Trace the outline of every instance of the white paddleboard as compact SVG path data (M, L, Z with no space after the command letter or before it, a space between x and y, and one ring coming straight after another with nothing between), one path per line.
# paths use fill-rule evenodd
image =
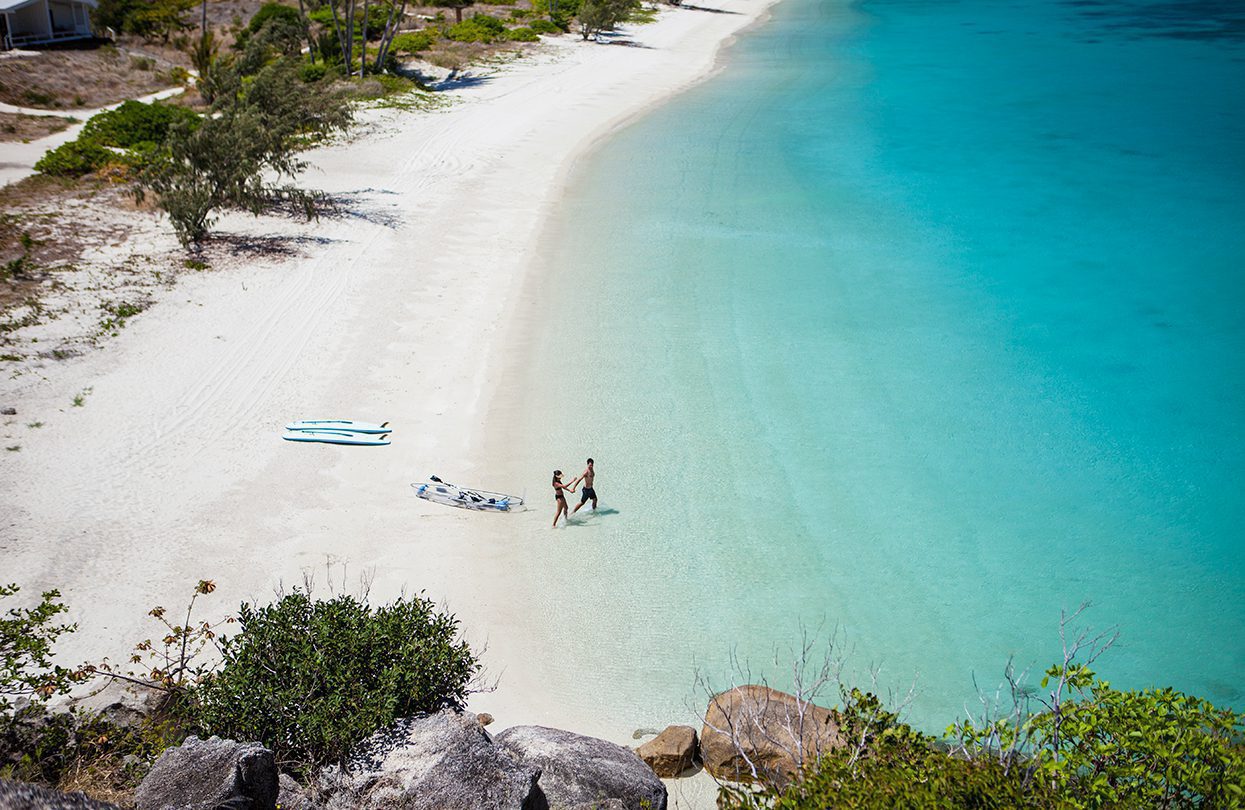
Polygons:
M392 429L387 422L378 424L349 420L300 420L286 425L286 431L307 431L324 430L343 431L366 434L377 434L390 433Z
M309 442L315 442L348 445L373 446L390 445L388 434L368 434L331 430L289 430L281 437L286 441Z
M434 502L471 510L506 512L521 506L523 502L521 498L502 494L465 489L441 482L432 483L411 483L418 497Z

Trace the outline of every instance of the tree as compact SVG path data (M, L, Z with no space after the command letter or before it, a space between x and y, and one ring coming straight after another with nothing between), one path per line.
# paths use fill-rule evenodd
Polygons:
M450 8L454 10L456 17L456 23L461 23L463 20L463 10L474 5L477 0L434 0L432 5L436 7L446 8Z
M375 608L362 599L344 595L316 602L304 591L296 590L264 608L243 604L239 616L240 633L221 642L222 668L199 689L199 722L208 732L238 739L259 739L273 750L282 768L305 768L342 760L356 744L398 718L463 705L479 669L474 652L460 639L457 618L437 611L431 601L421 598L402 598Z
M580 24L581 35L585 41L604 31L611 31L620 23L626 20L640 5L639 0L584 0L579 10L578 17Z
M306 164L296 157L296 150L307 140L345 127L351 117L344 99L307 85L298 78L296 60L280 59L263 67L245 82L237 66L216 61L213 83L217 97L211 115L205 117L197 128L181 125L174 127L167 141L167 151L143 173L137 192L140 199L148 192L155 192L159 206L168 214L183 246L197 247L207 235L218 211L225 209L245 210L257 215L279 199L294 205L309 219L316 217L324 196L279 182L283 178L293 178Z

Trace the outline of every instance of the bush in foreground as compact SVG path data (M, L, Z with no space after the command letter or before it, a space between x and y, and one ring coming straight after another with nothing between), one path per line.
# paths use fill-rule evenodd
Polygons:
M348 595L315 602L306 593L296 591L265 607L243 605L239 616L240 632L222 642L222 667L197 690L199 722L207 732L242 740L259 740L273 750L281 767L288 769L306 768L342 760L354 745L397 718L464 704L479 666L472 650L459 637L458 621L451 615L436 611L432 602L418 597L401 599L375 608Z

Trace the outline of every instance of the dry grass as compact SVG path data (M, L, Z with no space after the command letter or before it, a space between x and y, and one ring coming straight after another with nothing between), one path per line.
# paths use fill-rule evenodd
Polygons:
M74 183L41 175L36 175L0 189L0 315L35 298L56 273L80 260L84 251L93 245L118 243L130 233L123 217L83 217L81 212L84 205L114 209L135 208L127 188L104 182L88 180Z
M6 59L0 62L0 101L15 105L43 109L72 110L95 108L158 91L176 84L170 73L171 68L182 66L159 54L134 51L111 45L88 44L72 49L66 46L40 51L34 56Z
M0 112L0 142L26 142L39 139L67 128L71 122L69 118L54 116L32 116Z

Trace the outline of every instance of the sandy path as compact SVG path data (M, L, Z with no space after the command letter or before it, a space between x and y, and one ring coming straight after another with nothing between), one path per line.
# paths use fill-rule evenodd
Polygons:
M262 238L281 236L301 257L185 276L161 303L130 323L120 337L88 356L48 365L44 377L0 381L0 405L16 405L19 416L0 418L4 445L20 449L0 454L0 578L29 588L60 587L81 624L67 657L118 656L152 632L143 615L152 604L180 605L196 578L213 578L221 588L207 603L212 612L230 611L242 598L267 598L279 582L293 583L331 559L348 561L350 577L373 570L376 597L423 589L459 614L473 639L490 641L488 664L502 678L500 690L478 700L505 725L546 720L557 697L540 694L541 667L574 663L540 661L541 632L507 596L507 562L523 550L507 543L509 521L546 521L545 509L515 516L482 516L431 505L414 498L408 484L431 473L531 495L543 508L547 482L488 479L478 449L501 368L520 361L502 340L541 233L573 159L614 126L710 71L719 45L762 13L769 0L720 0L727 14L673 8L632 33L646 48L597 45L566 38L451 93L458 103L436 113L372 112L376 133L314 152L308 183L348 197L350 214L314 225L231 216L221 228ZM394 444L383 449L283 443L279 426L294 418L344 417L394 422ZM89 389L82 407L71 406L74 396Z

